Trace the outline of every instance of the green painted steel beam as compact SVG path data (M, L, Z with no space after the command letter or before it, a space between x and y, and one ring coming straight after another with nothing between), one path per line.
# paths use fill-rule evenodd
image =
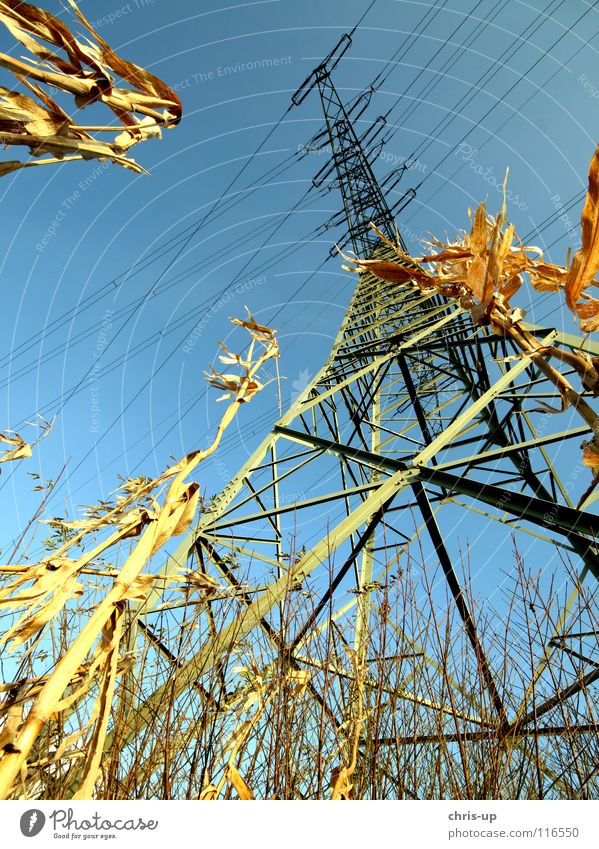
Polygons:
M497 507L510 514L561 533L569 537L574 535L580 539L587 535L586 545L594 550L599 539L599 516L525 494L431 468L420 468L421 480L431 485L437 486L449 492L453 492L470 497L477 501ZM599 569L595 575L599 579Z
M540 437L490 450L476 454L438 464L437 468L443 470L458 468L464 465L475 465L504 457L510 454L537 448L543 445L548 445L564 441L571 438L588 435L590 431L589 426L579 426L556 434Z
M336 491L312 498L277 507L269 508L250 514L235 517L227 521L216 520L214 524L203 527L202 534L208 535L217 534L224 529L287 513L291 513L310 508L355 495L359 495L377 488L378 483L371 483ZM224 516L230 516L232 511L228 511Z
M451 474L434 467L416 466L417 476L421 481L461 495L465 495L481 502L500 508L507 513L557 531L567 536L573 535L582 538L585 533L591 538L584 540L587 547L594 546L595 539L599 539L599 516L514 491ZM384 455L379 455L278 426L275 431L289 439L319 448L373 468L390 472L405 471L412 468L407 464Z
M420 331L408 340L397 345L393 350L373 359L368 365L355 372L351 376L337 383L333 387L302 404L300 412L303 412L338 392L343 388L372 373L377 371L379 367L397 356L401 352L419 344L423 339L439 330L463 312L462 308L456 308L448 315L430 326ZM281 425L291 420L294 416L290 413L282 420Z
M140 705L135 715L127 718L125 725L119 732L119 739L125 744L132 740L167 708L169 699L175 699L204 673L210 669L241 640L254 630L264 618L283 598L288 591L290 581L301 582L319 566L324 566L337 548L343 543L381 507L409 485L412 479L418 475L417 470L400 471L388 478L348 516L346 517L281 578L273 582L269 589L255 599L209 643L172 673L171 679L160 686ZM111 746L112 734L107 739L107 748Z
M533 323L523 322L525 329L537 336L541 336L542 341L547 342L547 336L550 332L554 334L555 341L568 347L580 349L589 353L594 356L599 356L599 344L594 342L587 336L581 336L567 333L555 330L549 331L545 328Z

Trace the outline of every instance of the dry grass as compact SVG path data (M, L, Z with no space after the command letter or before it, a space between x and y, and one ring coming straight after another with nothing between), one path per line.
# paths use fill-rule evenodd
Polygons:
M360 723L349 719L356 670L350 645L353 627L349 618L330 628L313 628L296 659L278 656L270 639L261 631L244 641L186 694L170 703L167 692L160 720L132 742L119 744L119 726L124 711L134 712L148 690L169 674L170 663L135 639L136 663L122 651L128 645L126 612L119 618L124 627L119 657L114 652L120 627L115 616L108 622L99 647L109 658L86 693L53 714L8 795L12 798L239 798L484 799L519 798L597 798L599 745L593 687L583 687L579 699L558 703L526 723L499 728L475 659L464 648L451 599L439 605L437 571L420 562L417 549L406 557L400 580L390 573L376 592L365 669L360 679ZM547 635L558 627L563 602L562 593L526 573L516 550L513 581L504 618L475 601L467 587L468 602L479 622L480 636L498 667L507 710L515 714L523 702L532 713L571 679L582 678L584 664L554 648L551 666L539 677L538 662L544 656ZM182 659L211 637L205 599L198 598L186 615L199 625L199 631L188 625L178 645ZM71 732L84 716L100 715L114 681L110 724L116 735L113 746L103 752L99 743L106 728L97 719L94 730ZM4 740L17 730L20 709L40 684L26 680L7 700ZM290 591L285 626L289 635L300 629L309 614L313 596ZM210 604L217 630L240 608L234 593L220 593ZM597 633L596 599L581 592L572 616ZM162 642L175 647L180 623L167 615L162 620ZM74 693L88 674L87 668L70 682ZM582 648L582 641L570 639L570 647ZM57 637L60 625L58 620L52 626ZM535 687L524 695L531 679Z
M278 357L278 345L271 329L257 325L250 313L247 320L232 320L252 336L249 351L244 355L232 354L223 346L222 362L238 366L238 373L222 374L212 369L209 384L227 390L223 398L229 401L210 447L192 452L155 479L140 478L127 480L119 487L115 500L88 508L85 517L72 523L53 519L51 524L63 541L35 564L7 568L12 577L0 591L0 609L16 609L19 614L0 639L11 650L29 644L20 664L27 663L48 636L44 633L49 625L57 625L69 612L69 603L87 593L81 577L106 578L100 600L90 608L80 628L68 628L67 644L49 675L41 679L21 681L13 688L1 710L10 719L3 727L3 753L0 763L0 799L12 796L27 770L27 760L40 735L52 720L73 710L76 703L88 701L92 690L95 694L89 717L69 738L69 746L91 729L76 799L90 796L97 780L119 671L119 652L128 602L144 600L155 585L155 576L142 570L170 539L187 531L198 508L199 484L187 480L199 464L216 451L223 434L241 408L263 387L256 375L268 360ZM177 585L180 592L210 592L214 587L202 577L188 572L172 575L168 583ZM122 541L136 539L122 567L105 572L93 568L100 558L116 561ZM20 715L15 705L31 704L28 710Z

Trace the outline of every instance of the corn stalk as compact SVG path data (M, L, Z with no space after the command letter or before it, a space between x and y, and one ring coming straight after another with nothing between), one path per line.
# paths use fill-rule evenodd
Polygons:
M161 128L176 127L182 116L181 103L174 91L155 75L116 54L93 28L73 0L67 0L78 22L88 34L84 39L77 38L62 21L39 7L16 0L0 0L0 21L30 55L20 59L0 52L0 66L12 74L26 91L17 91L0 85L0 142L6 147L27 147L32 157L45 157L27 161L12 160L0 162L0 176L26 167L85 159L108 160L138 173L148 173L128 155L129 149L140 142L161 136ZM58 103L55 92L70 95L77 111L93 104L105 104L117 121L93 126L81 125Z
M83 587L77 582L83 570L123 540L140 537L107 591L42 686L37 689L29 712L16 731L13 710L10 739L5 740L0 765L0 798L6 799L14 792L16 779L26 767L27 757L45 725L87 694L98 677L99 692L89 724L96 723L84 768L84 779L76 797L90 797L98 775L117 672L122 615L128 601L145 599L155 582L154 575L141 573L149 560L171 537L184 533L191 524L198 506L199 484L186 481L200 463L215 452L225 431L240 410L263 386L256 374L267 360L278 357L278 347L273 330L257 324L249 312L247 320L231 320L251 333L251 342L248 355L233 354L222 344L221 362L239 366L242 374L220 373L213 368L208 376L209 384L226 392L219 400L229 400L210 447L190 453L155 480L139 479L126 482L114 505L102 504L88 509L87 518L71 523L59 522L63 529L72 533L66 542L42 561L16 573L14 579L0 594L0 606L24 607L24 613L0 641L15 647L41 634L44 627L58 616L72 598L82 593ZM116 530L76 559L66 555L86 538L116 526ZM166 494L161 506L154 496L155 491L166 486ZM174 575L173 580L193 586L193 574L183 578ZM97 643L96 649L89 664L86 660ZM260 349L254 360L256 345Z

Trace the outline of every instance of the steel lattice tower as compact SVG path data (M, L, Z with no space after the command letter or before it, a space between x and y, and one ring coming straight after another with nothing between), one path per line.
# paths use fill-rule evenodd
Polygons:
M416 673L391 675L388 688L414 706L414 725L390 739L389 726L380 743L422 747L437 742L441 726L446 740L525 739L528 734L560 735L560 711L577 711L579 731L596 734L592 709L583 703L599 675L599 664L587 641L596 641L594 626L576 615L576 600L583 584L571 581L564 591L561 611L516 699L506 694L502 678L510 659L485 638L463 582L464 552L457 541L473 537L487 558L470 566L484 594L502 582L513 561L512 537L552 569L569 560L588 586L599 576L596 539L599 520L586 504L579 510L573 505L583 485L572 483L570 446L589 433L577 424L558 432L565 419L543 411L555 392L533 361L486 328L473 325L468 312L438 296L424 295L413 286L385 283L365 273L360 277L328 360L203 515L163 569L167 575L191 559L198 567L235 586L240 571L252 578L237 613L213 631L211 639L183 657L160 637L153 615L161 599L157 591L137 612L138 627L168 662L166 678L140 703L120 744L130 743L161 716L166 694L174 700L193 687L200 693L204 677L222 669L225 657L256 632L267 638L272 654L263 661L313 670L312 694L319 703L319 675L324 669L346 689L347 716L352 717L352 672L348 651L362 664L372 664L371 622L390 616L380 598L389 581L401 582L402 566L415 550L421 560L439 567L445 583L437 581L428 601L453 605L458 617L449 639L462 639L480 685L474 693L453 682L461 702L448 713L442 693L450 684L431 655L426 635L408 632L407 618L395 624L419 660L413 670L428 670L439 700L418 693ZM314 180L318 186L331 177L341 194L349 242L359 257L385 254L369 222L393 237L397 209L390 208L371 166L386 126L383 116L360 139L330 75L352 38L345 35L333 53L311 74L293 98L297 105L315 89L321 98L326 127L312 143L330 145L332 157ZM599 348L577 337L528 324L538 338L567 349L583 348L599 356ZM301 624L288 628L284 609L289 597L309 589L312 600ZM337 653L324 664L309 651L313 630L331 634Z

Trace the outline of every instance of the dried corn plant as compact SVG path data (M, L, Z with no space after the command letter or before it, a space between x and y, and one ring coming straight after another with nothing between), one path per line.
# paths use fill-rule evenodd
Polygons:
M351 797L358 799L597 798L599 742L593 687L585 688L583 697L556 705L525 726L498 727L474 657L455 636L462 626L448 596L442 613L436 596L440 567L415 545L402 556L402 579L395 579L395 552L389 548L374 598L372 627L368 639L368 668L362 682L361 730L341 725L349 710L355 665L344 646L353 636L352 616L312 628L294 670L288 659L282 658L265 631L259 630L248 640L240 639L219 668L215 668L172 703L172 723L166 711L136 743L111 743L93 792L95 799L323 799ZM563 626L561 581L528 573L521 564L502 591L509 610L500 614L487 597L476 599L467 579L464 591L480 625L485 643L493 648L507 706L516 716L524 690L547 651L547 632L559 634L551 660L525 704L532 711L589 669L585 661L566 653L560 646L596 658L597 637L576 638L574 623L582 616L590 631L597 631L596 591L581 594L573 608L570 627ZM86 744L57 719L52 722L54 736L43 736L30 755L25 783L16 783L13 797L32 799L70 798L76 773L82 775ZM122 730L119 697L143 699L143 683L153 685L156 668L145 648L136 671L139 690L127 691L128 657L121 647L117 668L117 693L113 702L112 729ZM194 651L211 637L208 608L191 607L182 651ZM291 633L304 624L320 594L316 580L305 595L290 591L297 604L286 614L285 625ZM232 597L213 606L217 627L238 611ZM181 622L173 617L161 620L169 646L178 645ZM14 728L21 722L19 699L13 697L9 718ZM339 753L358 744L355 766ZM165 663L160 671L161 681L172 675L173 665ZM87 672L84 668L71 683L79 685ZM103 647L108 648L112 626L109 622ZM244 585L250 574L242 571L237 580Z
M252 659L251 666L237 667L232 671L240 674L246 683L227 707L237 724L223 748L222 757L228 756L219 784L205 783L199 796L200 800L216 800L228 782L235 789L240 800L255 800L255 795L242 776L236 764L253 731L270 704L284 687L287 699L297 701L304 695L311 677L309 671L296 669L288 670L283 677L276 674L269 678L268 672L260 668L256 661Z
M330 780L331 800L349 800L354 798L355 793L352 779L358 763L359 745L363 725L365 721L364 710L364 695L366 672L365 664L359 662L358 652L350 651L346 646L346 650L350 657L351 667L353 672L354 690L352 702L353 714L352 718L347 722L349 729L346 764L341 763L333 769Z
M13 797L26 777L28 756L47 723L71 712L77 704L94 702L86 722L60 746L60 755L86 732L91 732L75 798L90 798L98 779L117 678L127 668L127 656L119 652L124 618L129 602L144 600L157 583L156 575L143 571L157 551L173 537L184 533L193 521L199 502L199 484L187 480L197 466L216 451L224 432L241 408L264 386L256 376L266 361L278 357L278 345L273 330L256 323L249 311L247 320L231 320L251 335L248 355L233 354L222 344L221 362L238 366L239 372L222 374L212 368L208 381L213 386L227 390L222 399L229 400L210 447L192 452L155 479L139 478L126 480L117 491L115 499L88 508L83 519L71 522L55 519L50 523L63 541L37 563L0 567L14 577L0 591L0 608L21 612L0 638L0 643L12 649L28 643L27 656L37 648L46 628L69 610L69 602L85 594L85 575L104 582L99 601L91 606L78 633L69 628L66 649L50 673L42 680L21 680L0 707L0 716L5 715L0 758L0 798ZM214 592L215 587L186 569L169 577L168 582L186 594ZM136 539L121 569L103 569L107 554L116 559L120 542ZM165 578L160 579L159 589L166 589Z
M0 455L0 464L28 458L32 456L32 448L48 435L52 429L53 423L39 416L38 421L31 424L42 432L35 440L28 442L17 432L9 430L0 433L0 444L5 447Z
M73 160L90 159L108 160L139 173L146 171L128 155L129 149L141 141L161 137L161 128L176 127L182 116L181 103L175 92L157 77L139 66L118 56L94 30L73 0L67 1L88 36L77 38L61 20L39 7L16 0L1 0L0 5L0 20L29 55L20 59L0 52L0 66L13 74L26 91L19 92L0 85L0 140L5 147L21 146L29 149L31 156L42 158L25 161L12 160L0 162L0 175L27 167ZM76 112L93 104L105 104L116 119L117 124L84 125L79 123L54 99L57 92L73 96Z
M423 243L433 251L419 257L412 257L401 250L399 236L394 244L372 224L379 237L397 254L398 261L343 256L351 264L343 268L355 272L369 271L385 281L414 285L424 293L437 293L456 302L471 315L476 324L489 325L494 333L510 339L523 354L530 357L556 388L561 398L561 410L544 405L547 412L562 412L571 405L590 428L593 437L583 445L583 463L593 471L593 483L580 500L582 504L599 480L599 417L584 396L599 396L599 359L582 350L564 351L554 346L542 344L524 325L525 314L521 308L512 309L510 301L526 282L539 292L564 292L566 304L578 319L583 333L590 333L599 328L599 299L593 298L586 290L599 284L595 277L599 268L599 146L590 164L588 190L581 220L582 240L580 250L563 266L546 262L539 247L523 245L506 219L505 182L503 208L496 218L488 215L485 203L481 203L471 217L471 231L462 231L453 242L430 241ZM577 372L582 384L582 391L577 391L556 365L556 360Z

